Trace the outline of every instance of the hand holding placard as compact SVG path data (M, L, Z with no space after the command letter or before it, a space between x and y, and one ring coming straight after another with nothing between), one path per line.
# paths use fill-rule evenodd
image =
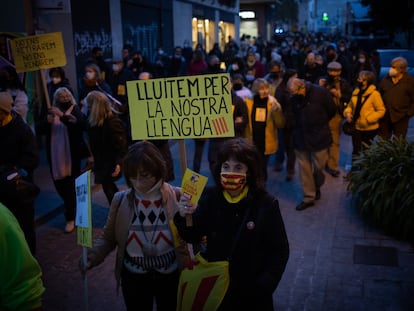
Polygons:
M187 168L182 179L181 196L179 204L180 214L186 217L187 226L192 226L192 219L191 214L194 212L201 195L208 180L206 176L201 175Z

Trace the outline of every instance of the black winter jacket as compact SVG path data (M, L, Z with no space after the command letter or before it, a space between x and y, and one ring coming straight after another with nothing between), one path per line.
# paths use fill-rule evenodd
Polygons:
M219 310L273 310L272 295L278 284L285 269L289 254L289 246L282 217L280 213L278 201L266 192L256 196L249 194L238 203L233 204L227 202L219 188L207 188L203 194L193 217L193 227L187 227L184 218L177 213L174 220L180 234L185 241L192 243L199 243L203 236L207 236L207 250L204 257L210 261L228 260L230 255L230 286ZM241 226L242 230L232 255L230 254L235 236Z
M12 111L12 121L4 126L0 127L0 143L1 147L0 158L0 171L5 171L14 168L18 169L23 168L28 174L28 178L31 179L34 169L39 165L39 157L35 138L32 129L23 120L19 115Z
M329 121L337 112L337 108L329 92L324 88L314 84L306 83L306 94L305 98L292 97L290 103L294 113L294 128L293 132L294 144L295 149L300 150L305 150L313 152L322 150L329 147L332 143L332 139L329 127Z
M401 80L394 84L392 81L391 77L387 75L379 84L379 92L381 93L384 103L393 123L397 122L406 116L410 117L414 116L414 78L407 73L405 73Z
M95 183L101 183L105 180L109 180L113 179L111 175L115 169L116 165L121 165L123 158L126 154L127 148L126 132L125 125L117 115L113 115L105 120L102 126L95 126L88 129L90 147L94 158L94 167Z

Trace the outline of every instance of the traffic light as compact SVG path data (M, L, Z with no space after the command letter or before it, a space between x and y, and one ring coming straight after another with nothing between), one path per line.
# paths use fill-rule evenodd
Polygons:
M324 12L322 16L322 20L326 22L329 20L328 13Z

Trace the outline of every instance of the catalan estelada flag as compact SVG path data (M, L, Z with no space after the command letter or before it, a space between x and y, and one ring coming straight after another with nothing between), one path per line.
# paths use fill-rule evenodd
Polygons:
M215 311L220 305L224 297L229 285L229 265L228 261L221 261L209 262L204 259L199 252L197 253L194 258L189 267L185 268L181 273L178 290L177 303L177 311Z

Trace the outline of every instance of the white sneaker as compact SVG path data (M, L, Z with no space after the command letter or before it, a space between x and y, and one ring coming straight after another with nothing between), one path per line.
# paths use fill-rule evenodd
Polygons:
M66 221L65 231L66 233L70 233L74 231L75 227L75 225L74 221L68 221L67 223Z

